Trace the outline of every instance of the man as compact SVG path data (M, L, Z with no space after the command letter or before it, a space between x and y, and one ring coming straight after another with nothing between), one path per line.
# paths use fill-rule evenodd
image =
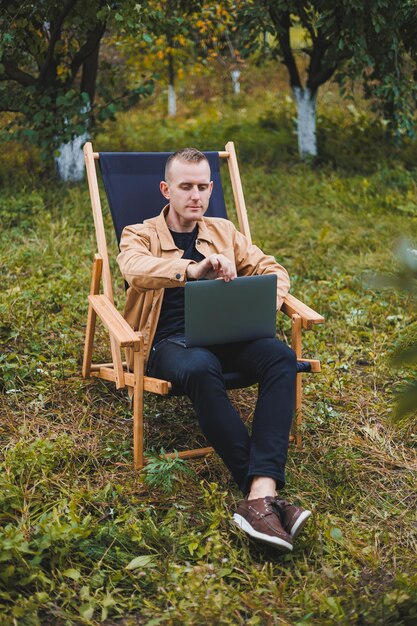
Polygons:
M289 287L288 273L275 260L250 243L228 220L204 217L213 187L207 158L196 149L187 148L169 156L160 189L168 203L159 216L125 228L122 234L118 262L122 273L129 286L124 316L132 326L143 332L148 375L169 380L183 387L193 403L199 423L208 440L226 464L245 497L234 515L234 520L248 535L287 551L292 551L293 540L301 530L311 513L278 498L275 491L284 487L288 440L294 408L296 361L294 352L278 339L262 339L219 346L186 348L184 342L184 284L190 280L221 278L227 282L239 275L268 274L275 273L277 277L277 306L279 310ZM222 371L240 371L257 376L259 388L251 436L227 396Z

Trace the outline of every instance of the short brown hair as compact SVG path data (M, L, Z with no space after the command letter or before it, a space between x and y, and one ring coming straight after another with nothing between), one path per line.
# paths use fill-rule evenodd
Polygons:
M204 160L209 164L206 156L202 152L195 148L189 147L177 151L169 156L166 162L165 169L165 180L167 180L169 172L170 167L172 162L177 159L182 161L189 162L198 163Z

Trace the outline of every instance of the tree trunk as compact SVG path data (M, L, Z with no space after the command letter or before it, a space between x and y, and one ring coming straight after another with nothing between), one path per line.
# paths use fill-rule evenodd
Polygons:
M89 134L87 130L83 134L78 136L66 143L61 143L59 147L59 156L55 158L55 162L60 180L67 182L77 182L83 179L85 170L83 148L84 145L89 138ZM91 103L81 112L84 113L91 109L94 101L97 75L100 40L92 52L84 61L82 67L81 88L81 92L87 92Z
M82 149L84 145L89 138L89 134L86 130L86 132L67 143L62 143L59 148L60 153L58 157L55 158L56 165L60 180L67 182L77 182L83 179L85 170L83 150Z
M168 116L175 116L177 111L176 103L175 82L175 77L174 62L173 57L171 53L168 54L168 83L169 81L168 90Z
M312 93L308 87L304 89L298 87L293 87L293 91L297 107L297 123L298 145L301 158L305 158L311 156L317 156L316 121L316 92Z
M82 67L81 92L85 92L88 94L90 101L90 107L92 107L94 103L98 67L98 63L100 46L100 41L94 49L94 51L84 61Z
M177 111L176 106L176 97L175 88L173 84L169 84L168 87L168 112L169 116L175 116Z
M240 92L240 77L241 73L239 69L235 69L231 71L231 75L233 87L233 93L235 94L239 94Z

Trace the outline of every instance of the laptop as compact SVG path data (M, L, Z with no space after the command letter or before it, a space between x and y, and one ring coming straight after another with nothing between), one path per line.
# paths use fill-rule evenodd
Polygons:
M276 336L276 313L277 279L276 274L244 277L239 277L227 283L221 279L194 281L185 284L185 343L186 347L217 345Z

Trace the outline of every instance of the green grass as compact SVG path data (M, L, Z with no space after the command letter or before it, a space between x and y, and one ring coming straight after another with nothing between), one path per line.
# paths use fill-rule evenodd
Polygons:
M290 448L286 497L313 508L314 517L289 556L247 541L229 522L239 496L221 462L214 456L187 464L187 473L176 463L160 465L160 476L132 472L132 423L126 395L103 382L80 379L90 269L95 246L86 184L67 186L30 177L19 167L20 184L9 182L0 199L2 290L0 298L1 377L0 562L0 625L92 624L165 625L319 625L348 624L408 626L417 623L415 494L416 442L412 418L393 426L395 394L405 386L411 373L392 368L389 354L415 332L415 304L401 294L370 286L369 275L396 270L395 247L402 235L417 240L416 177L412 156L415 146L390 149L373 119L345 115L336 95L323 96L320 113L323 156L314 167L297 163L290 106L284 97L277 101L266 93L261 103L252 86L248 96L219 105L216 94L204 104L187 105L177 121L162 121L160 98L108 127L94 142L100 149L165 148L192 142L201 147L213 130L211 148L233 138L236 142L254 240L288 267L294 292L326 317L326 324L305 335L305 354L321 358L323 373L305 378L304 449ZM155 450L203 445L189 401L146 396L146 440ZM255 389L234 392L233 398L245 418L252 415ZM98 358L107 358L103 331L96 342ZM118 280L116 300L123 307L123 286ZM281 320L281 333L289 337L289 321Z

